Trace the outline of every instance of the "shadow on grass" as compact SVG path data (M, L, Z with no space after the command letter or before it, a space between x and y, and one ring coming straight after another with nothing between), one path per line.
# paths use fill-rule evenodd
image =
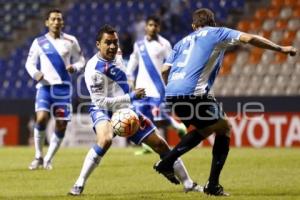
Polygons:
M236 197L240 196L257 197L259 196L264 197L270 197L271 200L271 197L289 197L287 196L294 197L300 197L300 191L283 192L282 191L272 192L268 192L260 191L262 192L257 191L253 192L241 193L241 191L237 192L232 192L232 195L230 196Z
M72 196L67 194L57 195L49 195L45 196L41 195L34 196L30 195L24 196L18 196L10 197L0 196L0 199L11 200L19 199L26 200L57 200L78 199L91 199L112 200L116 199L121 200L139 200L143 199L156 200L165 199L163 200L169 199L182 199L182 195L186 195L181 191L167 190L163 190L161 191L145 191L137 193L105 193L104 194L98 193L99 194L95 193L92 194L88 193L84 193L80 196ZM174 195L179 197L178 198L174 197ZM171 197L172 195L172 198L168 198Z

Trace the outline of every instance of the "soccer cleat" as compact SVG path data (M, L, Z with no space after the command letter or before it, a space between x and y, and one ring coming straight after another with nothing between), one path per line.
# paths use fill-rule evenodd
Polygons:
M173 167L165 166L163 166L161 161L160 161L156 163L153 167L156 171L166 177L171 183L176 184L180 184L179 180L176 178Z
M43 167L44 169L48 170L52 170L53 168L51 161L45 161Z
M153 152L147 149L142 149L137 151L133 154L138 156L141 155L150 154Z
M199 185L195 182L194 182L191 188L184 188L184 191L185 193L190 192L203 192L203 187Z
M134 154L137 155L142 155L149 154L153 153L153 150L147 145L143 143L142 144L142 149L135 152Z
M80 186L74 185L71 189L68 194L73 196L77 196L81 195L82 191L83 193L84 187L85 186Z
M208 195L219 196L229 196L229 193L224 192L224 191L223 187L219 184L215 185L210 185L209 182L204 186L203 191L204 193Z
M39 167L43 167L43 158L35 158L31 163L28 168L31 170L35 170L39 168Z

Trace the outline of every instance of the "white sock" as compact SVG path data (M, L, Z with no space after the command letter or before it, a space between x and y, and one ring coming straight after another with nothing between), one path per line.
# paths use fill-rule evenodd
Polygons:
M77 180L75 184L75 185L80 186L84 186L89 176L99 164L102 157L97 154L93 148L91 148L87 154L84 161L80 174L80 175Z
M45 130L43 130L41 131L36 128L34 128L34 136L35 152L35 158L39 158L43 157L43 147L45 139Z
M174 168L175 175L179 178L180 182L184 185L184 188L191 188L193 186L193 182L188 173L181 159L179 157L175 162L173 166Z
M56 134L54 133L53 132L50 140L50 142L49 147L46 155L44 159L44 162L48 162L51 161L55 154L59 148L63 139L64 138L58 138Z

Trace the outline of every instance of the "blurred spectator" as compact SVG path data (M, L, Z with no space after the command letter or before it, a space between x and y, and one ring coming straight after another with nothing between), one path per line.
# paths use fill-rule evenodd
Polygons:
M159 16L161 21L161 31L167 31L171 29L170 18L171 18L170 13L165 5L161 5L157 13L157 16Z
M180 32L185 29L186 29L187 23L185 23L185 21L190 19L190 14L189 16L190 11L189 6L189 2L186 0L172 0L172 2L170 2L170 8L171 20L170 18L172 30L174 32Z
M132 32L134 35L134 40L138 40L143 39L143 38L145 34L145 26L146 24L144 19L144 15L142 13L138 13L140 14L137 14L136 18L136 22L134 22L133 27L133 32Z

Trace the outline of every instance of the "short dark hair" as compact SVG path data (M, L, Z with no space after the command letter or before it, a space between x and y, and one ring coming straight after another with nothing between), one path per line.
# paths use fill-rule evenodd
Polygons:
M53 13L61 13L62 14L61 10L58 9L58 8L55 8L48 10L45 16L45 20L48 20L52 12Z
M147 24L149 21L153 21L159 25L161 24L161 21L159 17L155 15L151 15L147 17L146 22Z
M117 30L113 27L109 25L106 24L100 28L97 35L96 40L97 41L101 41L102 38L104 33L111 34L115 33L116 31Z
M193 17L193 22L192 22L198 29L198 27L211 26L216 26L216 23L214 18L214 14L210 9L204 8L200 8L202 9L197 9L197 10L193 12L192 19Z

